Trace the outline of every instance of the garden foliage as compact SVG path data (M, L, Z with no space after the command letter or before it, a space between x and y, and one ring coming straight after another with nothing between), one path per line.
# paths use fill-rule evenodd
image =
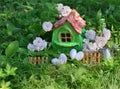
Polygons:
M60 66L54 66L50 63L43 63L39 65L30 64L28 60L29 56L48 56L49 60L54 57L58 57L59 53L55 50L51 48L51 42L52 32L45 32L42 27L42 23L45 21L50 21L54 23L58 18L58 13L56 9L56 4L61 3L77 10L80 14L87 22L86 29L94 29L99 35L104 27L105 26L111 30L112 36L108 44L109 47L120 47L120 38L119 40L120 34L120 0L0 0L0 89L89 89L120 89L120 61L119 50L115 57L111 60L104 60L99 64L86 64L84 65L79 62L75 60L69 60L67 64ZM40 37L46 40L49 44L47 48L43 51L39 52L32 52L27 49L27 45L33 41L36 37Z

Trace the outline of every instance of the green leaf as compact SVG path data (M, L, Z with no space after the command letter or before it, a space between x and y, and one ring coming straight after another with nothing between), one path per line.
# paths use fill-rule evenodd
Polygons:
M100 20L102 17L102 13L100 9L97 13L97 20Z
M11 57L14 56L14 55L17 51L19 47L19 42L18 41L14 41L12 42L8 45L8 46L5 51L5 53L7 57Z
M1 88L0 89L12 89L8 86L10 86L10 82L6 82L4 80L1 84Z
M55 89L53 85L49 85L51 86L46 86L45 89Z
M70 74L71 80L72 83L76 81L75 76L74 78L73 74Z
M14 76L15 75L15 71L18 69L15 67L11 67L8 63L5 70L4 68L4 70L7 74L7 76L12 75Z
M15 27L15 25L11 23L7 23L6 28L7 26L7 33L10 37L11 36L14 34L20 32L18 31L22 31L20 30L22 29Z
M12 35L15 28L15 26L13 24L9 23L6 25L7 29L7 34L11 36Z
M2 69L0 69L0 78L4 78L5 76L5 74L4 74Z

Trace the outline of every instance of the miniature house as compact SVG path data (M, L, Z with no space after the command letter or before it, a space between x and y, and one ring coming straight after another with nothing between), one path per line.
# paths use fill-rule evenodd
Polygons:
M55 27L53 30L52 39L52 44L53 48L63 52L67 52L72 49L74 48L78 50L82 50L82 45L84 37L85 29L83 28L85 25L85 21L80 17L79 13L75 12L77 11L73 9L72 12L68 15L69 16L63 17L54 24L54 28Z

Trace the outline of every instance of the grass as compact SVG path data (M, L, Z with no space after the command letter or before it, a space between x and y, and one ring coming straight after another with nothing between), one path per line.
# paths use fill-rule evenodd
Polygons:
M59 53L55 50L51 48L51 34L53 33L46 33L42 30L42 26L41 28L43 22L49 20L53 22L54 22L58 19L57 17L58 15L55 9L54 9L57 3L63 3L67 5L71 6L71 8L75 8L87 22L86 30L87 29L91 29L91 28L95 29L98 33L98 35L101 30L101 26L102 26L99 21L101 19L105 19L105 22L107 26L107 28L111 29L112 35L112 36L108 45L110 45L110 46L114 44L118 46L119 48L120 44L119 38L120 22L119 24L120 18L119 12L120 8L120 1L116 0L103 0L105 1L97 0L98 1L89 0L85 1L85 0L49 0L33 0L35 1L29 0L6 0L0 2L0 58L0 89L119 89L120 87L120 61L119 50L116 54L114 58L113 56L113 60L104 60L99 64L83 64L77 61L70 61L68 56L68 60L67 64L60 66L53 66L50 62L51 58L58 57ZM27 44L33 40L33 39L38 36L39 36L43 38L49 42L49 44L48 48L43 51L38 53L34 53L27 50ZM28 58L31 56L48 56L49 60L49 62L47 63L43 63L39 65L36 65L29 63ZM8 50L8 46L12 47L10 45L10 44L12 45L13 49ZM99 15L101 15L99 19L98 18ZM9 67L6 66L9 65ZM16 70L14 69L17 68Z

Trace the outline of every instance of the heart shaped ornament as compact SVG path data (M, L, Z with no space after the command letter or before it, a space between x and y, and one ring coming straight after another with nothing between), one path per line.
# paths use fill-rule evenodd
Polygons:
M60 60L57 59L59 58L53 58L51 61L53 65L60 65Z
M60 63L63 64L67 62L67 56L63 53L61 53L58 60L60 60Z
M77 53L76 49L72 49L70 52L70 57L72 60L75 59Z
M75 59L77 59L79 61L83 59L84 55L84 53L82 52L78 52L76 55Z

